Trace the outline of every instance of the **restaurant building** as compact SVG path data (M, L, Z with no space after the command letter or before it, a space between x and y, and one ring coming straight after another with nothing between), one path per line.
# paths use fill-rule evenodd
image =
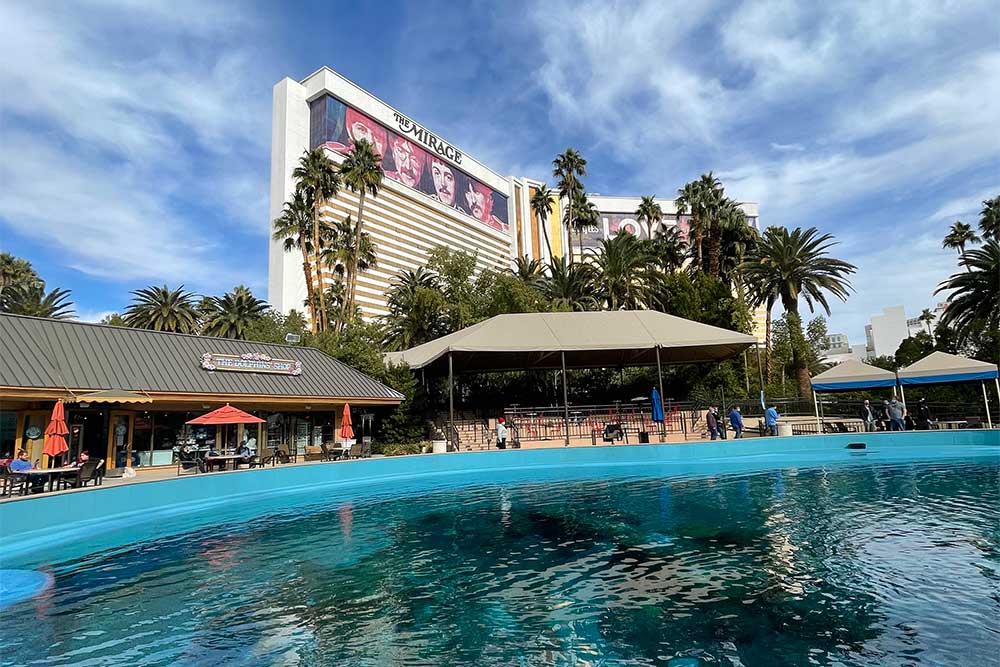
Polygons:
M232 447L245 438L256 438L260 454L275 446L305 454L306 447L336 441L344 405L350 404L356 431L362 429L372 413L399 405L403 395L315 348L261 343L11 315L0 315L0 339L5 347L0 359L0 456L8 456L23 446L34 460L42 459L44 432L56 401L64 400L71 460L82 451L107 460L109 468L130 463L135 467L173 464L176 450L185 445ZM266 421L262 424L228 427L187 425L186 421L229 403Z

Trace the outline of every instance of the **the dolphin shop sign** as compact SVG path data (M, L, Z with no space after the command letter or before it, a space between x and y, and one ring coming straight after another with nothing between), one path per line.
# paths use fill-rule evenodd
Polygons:
M212 353L204 353L201 359L201 367L210 371L228 371L299 375L302 371L301 362L294 360L273 358L265 354L251 353L240 355L232 355Z
M410 135L435 152L458 165L462 164L462 153L435 135L424 128L418 125L408 118L394 111L394 118L400 131Z

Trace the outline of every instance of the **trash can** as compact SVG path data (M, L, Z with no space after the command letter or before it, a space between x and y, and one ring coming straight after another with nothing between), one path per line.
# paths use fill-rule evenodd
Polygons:
M639 444L649 444L650 440L649 436L649 432L645 431L638 431L638 440Z
M792 427L791 423L785 422L779 422L777 425L778 428L777 433L779 437L788 436L792 436L793 434Z

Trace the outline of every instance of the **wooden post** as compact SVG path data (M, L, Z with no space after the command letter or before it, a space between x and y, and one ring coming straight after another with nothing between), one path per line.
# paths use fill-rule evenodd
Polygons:
M566 369L565 352L561 350L561 360L563 379L564 418L564 443L567 447L569 444L569 422L568 399L568 381Z

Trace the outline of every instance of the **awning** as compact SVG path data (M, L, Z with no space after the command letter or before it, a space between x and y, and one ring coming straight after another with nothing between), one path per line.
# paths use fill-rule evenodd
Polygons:
M79 396L75 399L78 403L82 402L97 403L152 403L153 399L147 395L140 394L123 390L114 389L110 390L102 390Z
M939 351L935 351L929 355L898 371L899 383L905 385L935 384L972 381L994 379L998 378L998 369L997 365Z
M402 352L388 353L385 357L388 363L405 363L412 368L447 372L449 354L456 371L490 371L561 368L563 354L568 368L656 366L658 349L661 364L712 362L730 359L757 342L752 336L653 311L601 311L586 312L507 314L494 317L446 336Z
M878 368L853 359L849 359L812 378L811 383L814 391L837 391L885 387L893 387L896 383L896 377L893 372Z

